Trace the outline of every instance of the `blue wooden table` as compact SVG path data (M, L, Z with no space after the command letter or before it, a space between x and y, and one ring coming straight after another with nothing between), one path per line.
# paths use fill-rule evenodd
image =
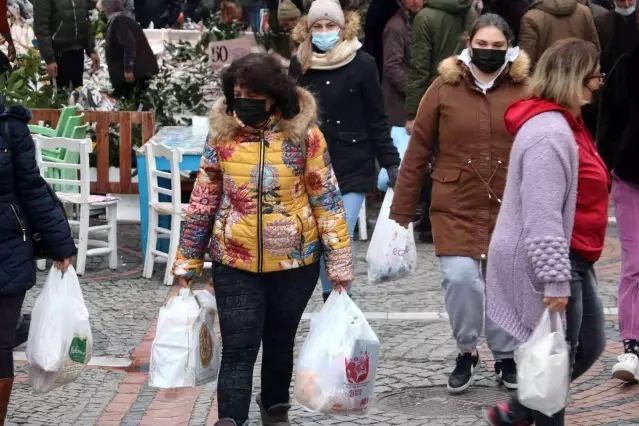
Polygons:
M194 135L191 127L165 127L158 130L160 131L149 140L173 149L178 148L183 152L183 160L180 164L180 171L194 171L199 170L199 165L206 141L206 135ZM137 161L139 185L139 198L140 204L142 259L145 255L148 229L149 205L149 198L148 194L149 186L144 145L137 151ZM161 170L169 170L169 162L166 158L156 157L157 168ZM168 249L168 240L160 240L160 249L164 251Z

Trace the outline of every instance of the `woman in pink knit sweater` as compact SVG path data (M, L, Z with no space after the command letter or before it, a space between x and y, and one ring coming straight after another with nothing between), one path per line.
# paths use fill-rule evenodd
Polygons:
M606 231L609 181L608 173L580 116L582 105L592 102L592 93L601 87L604 78L599 69L599 54L592 43L576 39L565 39L555 44L542 55L530 84L532 98L512 105L506 113L506 125L516 137L511 153L503 201L489 248L486 285L488 318L522 343L528 340L546 308L566 315L566 336L571 352L573 380L587 371L598 358L605 346L603 305L598 295L598 285L593 265L601 254ZM488 423L495 426L515 425L564 426L564 409L551 418L526 408L514 396L511 401L490 409L487 413Z

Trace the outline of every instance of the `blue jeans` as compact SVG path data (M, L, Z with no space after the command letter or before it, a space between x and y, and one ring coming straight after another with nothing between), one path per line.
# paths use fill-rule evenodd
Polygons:
M346 216L347 224L351 241L353 241L355 227L359 217L359 213L365 200L366 193L350 193L342 195ZM322 284L323 293L331 293L333 286L327 275L324 257L321 257L320 277ZM353 268L355 265L354 246L352 248Z

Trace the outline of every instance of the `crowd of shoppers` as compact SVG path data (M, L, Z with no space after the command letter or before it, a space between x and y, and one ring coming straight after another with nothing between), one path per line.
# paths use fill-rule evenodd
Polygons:
M601 255L607 228L609 191L614 204L622 250L622 270L619 287L619 321L624 350L611 374L627 383L639 379L639 250L638 230L639 176L636 171L639 103L639 30L636 0L424 0L372 1L363 27L358 12L344 0L283 0L269 3L282 44L275 54L251 54L234 62L222 75L223 95L211 111L210 131L191 200L173 273L184 287L201 274L207 250L213 262L213 285L217 298L224 349L218 391L219 426L246 425L252 396L253 368L262 344L262 393L256 397L264 424L289 425L289 390L293 366L293 348L300 319L319 280L325 301L332 290L351 292L354 258L352 240L362 205L373 188L377 165L388 170L390 187L396 187L390 217L404 227L415 221L424 202L442 272L446 307L459 352L447 386L453 394L467 390L479 365L478 340L484 332L495 361L495 371L506 388L517 389L516 349L530 338L545 309L564 315L573 380L584 374L601 354L605 343L603 309L594 267ZM0 248L20 257L0 283L0 311L6 320L0 326L0 425L6 411L13 375L11 352L24 292L34 284L33 255L24 237L36 231L53 247L62 270L75 251L67 226L43 192L26 126L27 110L0 107L0 123L9 122L14 146L2 136L0 164L0 203L8 212ZM149 20L160 27L172 26L182 5L161 1L101 0L109 19L106 34L108 68L118 96L144 89L158 68L142 29ZM99 67L89 18L88 0L35 0L35 32L48 71L61 87L80 86L85 54ZM516 397L487 411L492 425L564 425L564 410L550 418L524 407ZM391 137L390 127L403 127L412 136L399 173L400 157ZM195 17L230 4L190 2ZM291 59L283 73L281 59Z

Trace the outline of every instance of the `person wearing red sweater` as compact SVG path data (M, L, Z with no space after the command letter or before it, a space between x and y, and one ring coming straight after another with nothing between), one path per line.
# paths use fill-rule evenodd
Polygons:
M0 16L0 33L5 40L7 41L8 45L8 58L11 62L15 61L16 57L16 52L14 43L11 36L10 27L7 16L7 0L0 0L0 13L4 13L4 16Z

